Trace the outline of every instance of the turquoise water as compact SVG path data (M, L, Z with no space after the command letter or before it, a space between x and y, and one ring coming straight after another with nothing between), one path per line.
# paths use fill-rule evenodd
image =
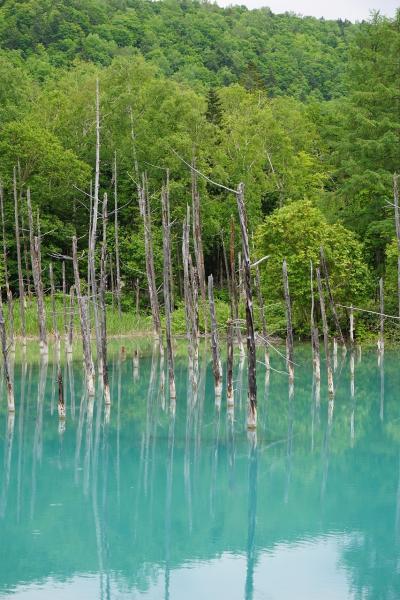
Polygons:
M256 439L246 432L246 372L235 364L235 416L228 416L223 398L220 410L215 409L211 365L200 360L198 389L193 393L184 359L176 360L177 406L173 417L162 389L158 355L142 357L138 372L133 370L128 344L126 361L116 356L110 362L112 404L109 416L98 398L89 406L82 390L82 369L79 361L63 367L67 414L65 426L58 423L55 368L51 362L46 366L18 361L14 366L17 402L15 420L7 417L4 392L0 407L0 598L31 600L63 599L280 600L400 599L400 378L398 353L386 353L384 365L378 365L375 351L355 357L354 394L350 374L350 355L339 357L335 374L336 392L334 406L328 403L324 377L319 395L313 387L309 348L298 350L294 396L289 398L286 376L272 370L268 383L262 366L258 367L259 423ZM281 358L274 356L273 369L282 370Z

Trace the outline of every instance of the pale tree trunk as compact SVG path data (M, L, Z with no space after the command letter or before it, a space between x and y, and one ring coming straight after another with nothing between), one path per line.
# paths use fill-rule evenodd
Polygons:
M6 329L3 313L3 308L1 294L1 288L0 291L0 336L2 349L3 361L3 368L5 383L7 391L7 404L9 412L15 412L15 406L13 384L11 377L8 356L7 338Z
M191 285L189 267L189 242L190 220L190 209L187 205L187 214L184 220L182 238L182 254L184 278L184 299L185 311L186 331L186 335L188 343L188 350L190 366L193 368L193 351L192 328L192 324L193 320L192 316L193 308L192 306L193 302L193 298L191 290Z
M232 304L233 318L235 322L236 335L241 359L243 359L245 355L239 320L239 299L240 293L238 289L235 267L235 231L233 217L231 217L230 236L230 268Z
M233 378L233 325L230 319L227 324L227 404L228 408L234 406L234 401Z
M256 371L256 349L254 327L253 302L251 284L251 267L248 236L247 219L244 197L244 186L241 182L238 187L237 195L236 195L242 238L244 285L246 300L246 317L247 339L248 371L248 412L247 425L249 429L255 429L257 424L257 394Z
M15 231L17 255L18 280L19 286L20 311L22 343L23 347L26 347L26 331L25 308L25 298L24 283L22 271L21 252L19 218L18 198L16 176L16 169L14 166L13 175L14 205L15 225Z
M64 399L63 379L62 374L60 362L57 367L57 371L58 393L58 413L60 421L64 421L66 417L66 411Z
M0 210L2 225L3 250L4 272L8 309L9 332L10 344L10 348L13 352L15 350L14 327L13 300L12 293L9 285L8 262L8 257L7 244L5 230L4 203L3 204L4 197L2 183L0 180Z
M69 317L68 334L66 344L67 342L67 354L72 355L73 349L73 344L74 322L74 314L75 310L74 295L74 288L73 284L70 288L69 305Z
M380 278L379 283L380 308L380 333L378 343L378 350L382 355L384 351L384 320L385 322L384 313L384 287L383 278Z
M192 259L191 255L189 253L189 264L190 284L190 288L192 296L192 339L194 351L194 365L196 369L198 365L199 345L199 308L198 304L199 290L199 283L197 269L193 266Z
M328 390L329 394L333 396L334 392L333 375L332 371L330 354L329 345L329 336L325 305L325 301L323 293L322 283L319 268L316 268L317 281L318 287L321 315L323 326L324 343L326 364L327 372Z
M340 343L345 347L345 341L341 329L331 288L329 279L329 275L328 271L325 257L323 248L321 245L320 250L320 259L321 265L325 280L328 294L329 301L334 319L336 329L339 335Z
M206 293L205 271L204 262L204 258L203 245L201 231L200 195L199 195L197 181L197 175L194 169L192 168L192 201L193 225L193 234L194 250L196 265L203 308L205 332L207 332L207 326ZM195 160L191 166L195 167Z
M135 289L136 295L135 301L136 309L136 317L138 320L139 314L139 305L140 295L139 278L136 278L136 291Z
M79 272L77 250L77 239L74 235L72 240L73 258L73 263L75 284L75 288L77 296L79 311L83 349L86 380L88 395L93 397L95 393L94 380L95 375L90 342L90 327L88 321L89 317L88 310L88 304L87 297L82 296L81 291Z
M172 345L171 322L171 300L170 291L171 275L170 270L171 266L170 261L170 235L169 212L169 198L168 181L167 186L163 188L161 193L162 209L163 239L163 277L164 299L165 312L166 334L167 356L169 380L170 403L174 403L176 399L176 393L174 369L174 361Z
M350 309L349 321L350 325L350 329L349 333L350 337L350 342L353 347L354 343L354 315L353 306L351 306Z
M114 222L115 244L116 275L116 291L118 314L121 319L121 285L120 266L119 243L119 237L118 214L118 198L117 175L117 156L115 151L114 160Z
M51 296L52 310L53 332L54 337L55 341L57 358L59 363L60 357L60 349L61 343L57 320L57 311L55 293L55 286L54 279L53 266L51 262L49 265L49 273Z
M110 405L111 401L108 372L107 347L107 331L106 308L105 296L107 277L106 267L107 263L107 223L108 219L107 208L107 203L108 199L107 194L104 194L103 203L103 212L102 216L103 226L103 235L101 251L100 278L100 292L99 296L100 304L100 312L101 316L100 320L101 326L101 339L102 365L103 389L105 404Z
M208 291L210 311L211 333L211 341L213 361L213 370L215 385L215 396L216 404L220 404L220 400L222 392L222 368L220 356L219 341L214 299L213 282L213 276L209 274L208 281Z
M310 279L311 301L311 312L310 316L311 332L311 338L313 361L313 365L314 375L317 382L321 381L320 380L320 359L319 338L319 334L318 327L315 321L315 304L314 285L313 268L313 264L310 260Z
M62 261L62 282L63 304L63 321L65 338L65 342L67 343L68 335L68 328L67 309L66 276L65 261Z
M41 269L41 241L39 230L35 236L31 202L30 191L28 187L27 192L27 201L29 225L30 248L31 252L32 271L37 302L38 321L39 331L39 337L40 351L43 356L48 354L47 334L46 332L44 296Z
M255 279L256 287L258 298L258 302L262 328L263 343L265 348L265 365L267 370L271 369L270 368L270 358L268 340L267 326L265 312L264 302L261 287L260 273L258 263L255 268Z
M398 187L399 175L395 174L393 177L393 187L394 203L395 221L396 233L398 252L398 258L397 265L398 263L397 274L398 301L398 313L400 317L400 223L399 200L399 194Z
M284 259L282 267L285 304L287 328L286 346L287 352L287 366L289 377L289 384L293 384L294 378L294 352L293 333L292 318L291 303L289 285L286 259Z

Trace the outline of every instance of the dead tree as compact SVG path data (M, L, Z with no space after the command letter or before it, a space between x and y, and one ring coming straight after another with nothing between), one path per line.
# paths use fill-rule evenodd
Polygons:
M329 301L335 324L336 329L340 339L340 343L345 347L345 341L341 329L331 288L330 283L328 270L325 257L324 251L322 245L320 248L320 262L326 283L326 287L328 294Z
M95 393L94 380L95 375L90 342L90 329L88 307L88 300L86 296L82 296L81 289L78 263L77 246L77 240L76 236L73 236L72 243L74 276L75 282L75 286L78 302L82 341L86 380L88 395L92 397Z
M5 322L3 314L3 308L1 294L1 288L0 291L0 334L2 350L3 360L3 368L5 383L7 391L7 404L9 412L15 412L15 406L13 384L11 377L8 356L7 338Z
M378 348L379 352L383 354L384 350L384 324L385 320L384 313L384 287L383 278L380 278L379 283L380 310L380 333L378 341Z
M231 291L231 303L234 322L235 320L235 327L238 345L241 358L245 355L239 320L239 298L240 296L237 282L235 266L235 228L233 218L231 216L230 233L230 269Z
M192 321L191 325L192 329L192 342L194 350L194 356L195 368L198 364L199 346L199 339L200 335L199 330L199 282L197 270L193 264L191 255L189 253L189 262L190 284L190 288L192 296Z
M197 174L195 170L195 162L193 159L192 170L192 202L193 224L193 232L194 252L201 296L205 322L205 330L207 330L206 320L206 288L205 275L204 258L203 245L201 231L200 194L199 196L197 181Z
M170 235L169 212L169 204L168 181L167 185L163 188L161 193L162 213L163 237L163 280L164 302L165 312L166 334L167 358L168 365L169 383L170 401L174 402L176 398L176 393L174 369L174 361L172 345L171 320L171 275L170 270L171 266L170 261Z
M222 369L219 346L219 340L216 316L215 307L213 285L213 276L209 274L208 281L208 292L210 312L211 332L211 341L213 361L213 370L215 385L215 392L216 402L219 403L222 392Z
M227 407L234 407L234 401L233 378L233 325L232 320L229 320L227 324Z
M398 313L400 317L400 223L399 200L399 192L398 187L399 175L395 174L394 173L393 180L394 209L395 215L395 223L397 243L398 250L397 271L397 277L398 299Z
M66 417L66 412L64 399L63 380L61 366L62 365L58 364L57 372L58 392L58 411L59 419L63 421Z
M183 275L184 281L184 301L185 311L186 331L186 335L188 343L188 350L190 366L193 368L193 352L194 352L192 335L193 327L192 329L193 317L192 315L193 311L193 296L191 288L191 282L189 266L189 254L190 256L189 244L190 234L189 236L190 226L190 207L187 205L187 213L183 223L182 244Z
M349 319L349 323L350 327L349 328L350 342L353 347L354 343L354 313L353 306L351 306L350 309Z
M24 281L22 272L21 251L20 237L19 218L18 198L16 176L16 169L14 166L13 173L13 181L14 203L15 227L15 231L17 255L18 280L19 288L20 311L22 343L25 348L26 346L26 330L25 307L25 300Z
M10 347L13 351L15 347L14 330L13 298L9 283L8 262L8 257L7 244L5 230L4 202L2 182L0 180L0 211L2 226L3 250L4 277L5 281L8 310L9 331Z
M62 264L62 283L63 305L63 321L65 338L65 342L67 343L68 335L68 328L67 309L66 276L65 262L63 259Z
M56 307L55 288L53 266L50 261L49 268L50 289L51 293L52 313L53 332L55 340L57 356L59 357L60 353L60 343L61 345L60 336L57 320L57 312Z
M317 282L319 295L321 315L323 326L324 344L326 364L327 371L328 391L330 395L334 394L333 376L331 364L331 360L329 346L329 336L327 319L326 315L325 302L323 292L321 277L319 268L316 268Z
M145 175L143 175L142 182L142 186L139 190L139 200L140 212L143 219L144 231L146 270L148 286L149 296L153 322L154 334L158 339L160 343L160 349L162 348L161 339L162 341L161 324L159 306L155 276L153 248L151 225L150 203L148 198L147 183Z
M286 259L284 259L282 264L283 282L286 315L287 329L286 345L287 357L287 366L289 377L289 383L293 383L294 379L294 347L293 336L292 315L290 295L287 267Z
M313 264L310 260L310 279L311 301L311 312L310 316L311 332L311 338L313 361L313 365L314 375L317 382L321 381L320 380L320 359L319 338L319 334L318 327L315 321L315 304L314 287L313 268Z
M106 193L104 194L103 201L103 210L102 214L103 228L103 234L101 250L100 273L100 284L99 289L101 336L102 368L103 386L104 399L106 405L110 405L111 401L108 372L107 347L107 330L106 307L105 295L106 291L107 277L106 264L107 266L107 224L108 220L107 205L108 198Z
M69 317L68 334L66 343L67 345L67 354L72 355L73 347L74 320L74 288L73 284L70 288L69 305Z
M118 213L118 198L117 175L117 156L115 150L114 161L114 224L115 246L116 274L116 291L118 314L121 319L121 286L120 265L119 242L119 236Z
M245 297L246 295L246 318L247 340L248 370L248 412L247 425L250 430L256 428L257 422L257 394L256 371L256 350L254 326L253 303L251 284L251 266L248 235L247 218L244 197L244 183L239 184L236 196L242 237L243 266Z
M41 264L41 239L39 230L35 236L30 191L28 187L26 197L27 201L29 228L30 247L31 255L32 272L37 302L40 352L44 355L48 355L48 350L46 326L46 320L42 277Z
M268 371L270 368L270 358L268 340L267 326L265 313L264 302L261 287L260 273L258 264L256 264L255 269L255 281L258 299L259 310L262 327L262 331L263 341L265 349L265 365Z

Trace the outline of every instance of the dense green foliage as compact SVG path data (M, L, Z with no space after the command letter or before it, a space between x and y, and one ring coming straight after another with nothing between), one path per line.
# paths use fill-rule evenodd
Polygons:
M281 297L279 260L287 256L298 331L306 331L309 312L309 260L324 243L338 301L374 305L376 281L385 274L387 250L395 235L392 201L392 174L400 168L400 14L391 20L375 14L368 23L355 24L273 14L267 9L225 8L187 0L104 2L96 0L51 3L46 0L5 0L0 6L0 174L5 196L6 233L11 283L16 292L16 276L12 182L13 166L17 166L18 191L21 196L22 220L26 224L25 193L30 186L34 208L40 210L44 266L54 252L70 255L72 234L76 231L83 252L87 245L89 190L95 162L95 81L99 78L101 115L101 194L107 191L113 203L113 160L117 155L121 261L125 307L134 304L132 285L137 278L145 291L143 231L137 203L137 182L144 170L149 177L154 229L155 257L158 285L162 283L162 246L159 192L168 167L171 181L172 243L177 301L182 290L181 263L181 227L191 190L190 171L185 163L195 155L198 169L212 180L233 188L244 181L250 230L256 242L255 252L274 257L261 265L268 311ZM236 217L235 197L227 191L200 177L203 236L207 272L213 272L218 283L224 280L222 237L227 245L230 216ZM397 307L395 282L386 286L389 306ZM113 251L113 221L111 217L109 239ZM59 284L60 268L57 262L56 275ZM235 244L240 249L239 230ZM71 282L70 264L66 275ZM216 291L226 301L223 291Z

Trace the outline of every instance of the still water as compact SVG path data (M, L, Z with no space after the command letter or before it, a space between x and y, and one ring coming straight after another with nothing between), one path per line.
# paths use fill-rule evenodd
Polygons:
M3 388L0 409L0 597L22 600L72 599L213 600L398 600L400 596L400 378L398 353L385 353L384 364L378 364L376 352L338 358L335 374L336 394L334 403L329 405L324 378L319 391L313 386L309 347L298 349L294 396L290 396L280 356L274 357L269 382L261 365L258 372L259 424L256 437L246 433L246 366L235 365L235 414L228 415L223 396L220 410L215 408L211 364L204 357L200 359L198 385L193 391L184 358L176 360L177 393L176 414L172 414L163 389L159 355L150 351L140 359L139 369L132 368L132 348L127 347L126 357L116 355L110 359L112 406L108 415L100 398L88 403L82 388L82 365L80 361L62 364L67 410L65 426L58 422L55 364L42 365L17 359L14 366L16 397L16 418L7 417ZM354 359L354 381L350 366Z

